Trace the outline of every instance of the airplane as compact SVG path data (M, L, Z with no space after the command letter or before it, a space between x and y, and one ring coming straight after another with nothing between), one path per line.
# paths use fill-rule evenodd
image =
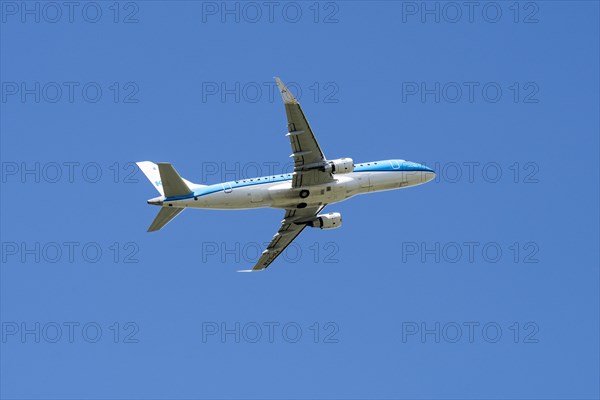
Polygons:
M276 208L286 210L278 231L252 268L241 272L261 271L267 268L307 226L322 229L332 229L342 227L342 215L337 212L321 213L327 205L344 201L356 195L416 186L430 181L435 178L435 172L426 165L399 159L354 163L352 158L327 159L320 147L299 103L280 79L275 77L276 82L284 103L287 116L287 136L290 141L294 163L293 173L289 173L238 180L209 185L196 184L182 178L170 163L137 162L138 166L160 194L146 203L162 207L147 231L152 232L161 229L186 208L225 209Z

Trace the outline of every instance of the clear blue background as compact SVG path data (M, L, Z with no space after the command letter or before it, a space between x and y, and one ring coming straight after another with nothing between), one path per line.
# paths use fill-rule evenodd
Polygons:
M1 267L1 318L3 323L95 322L103 327L103 338L93 345L80 338L50 343L11 335L1 346L1 398L599 398L598 131L599 11L598 2L537 2L536 23L514 23L510 3L503 3L500 22L487 23L478 11L473 22L439 23L410 16L402 23L402 2L338 2L335 23L322 24L326 8L314 24L311 3L301 3L303 18L291 24L276 13L274 22L221 22L218 16L203 18L201 2L141 2L133 24L113 23L108 1L100 23L86 23L78 13L74 22L36 23L9 16L1 25L1 82L98 82L104 90L99 103L84 102L79 93L74 102L20 101L13 96L1 103L1 158L3 163L96 162L103 167L99 183L87 183L79 173L71 184L64 177L56 183L7 176L1 190L2 243L97 242L106 253L100 262L35 262L8 255ZM225 211L188 210L158 234L145 233L157 210L144 202L157 193L138 171L133 177L138 183L114 182L110 165L144 160L171 161L185 178L198 182L211 161L233 168L236 163L289 162L284 106L264 95L257 102L212 96L203 101L202 83L270 82L274 74L303 86L301 102L322 147L329 158L351 156L356 162L393 158L434 163L496 162L504 174L498 183L486 182L478 171L473 181L441 179L418 188L363 196L327 208L344 214L344 228L332 231L306 231L297 242L304 254L298 263L280 259L262 274L234 273L253 263L201 253L207 242L230 247L270 240L283 214L279 210ZM402 82L498 82L504 90L499 102L467 101L402 100ZM499 243L505 253L499 263L462 259L456 263L413 256L403 262L402 243L461 243L470 241ZM295 345L282 339L280 329L274 342L236 343L232 336L202 340L202 323L246 324L252 322L299 323L304 335ZM402 341L403 323L465 323L498 323L504 331L498 343L487 343L479 330L472 344L464 337L457 343L416 335ZM108 247L114 242L138 244L137 263L112 262ZM138 84L137 103L113 103L109 87L114 82ZM538 84L537 103L514 102L507 87L514 82ZM513 242L537 244L539 263L513 262L509 247ZM137 323L136 343L113 343L108 325ZM536 163L538 183L515 183L509 165ZM335 322L337 343L314 343L310 325ZM307 86L337 84L336 104L312 98ZM526 322L537 324L536 343L522 343ZM325 245L334 242L337 263L325 263ZM520 323L521 336L515 344L509 326ZM315 262L310 245L322 249Z

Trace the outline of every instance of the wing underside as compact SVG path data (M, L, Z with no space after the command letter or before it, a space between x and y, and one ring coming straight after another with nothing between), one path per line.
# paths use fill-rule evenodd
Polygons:
M331 182L333 179L331 173L318 169L325 164L326 159L320 147L299 103L289 90L279 78L275 78L284 103L288 124L288 135L292 150L291 156L294 160L294 174L292 182L292 187L297 188L305 186Z
M266 269L289 245L304 229L309 221L313 219L325 206L309 207L302 209L290 209L286 210L285 216L279 229L252 269L246 271L260 271Z
M280 79L276 77L276 81L284 102L288 124L288 135L293 153L289 156L294 158L294 172L292 180L292 188L299 188L331 182L334 180L332 174L323 169L327 161L320 147L299 103ZM289 245L304 229L307 225L325 206L320 206L291 209L287 209L279 229L252 269L243 272L261 271L267 268Z

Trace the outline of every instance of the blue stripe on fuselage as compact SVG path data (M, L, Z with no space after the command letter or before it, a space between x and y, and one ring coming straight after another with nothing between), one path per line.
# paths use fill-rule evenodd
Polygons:
M215 184L194 189L192 194L174 197L168 197L163 201L171 201L187 199L206 195L226 190L269 183L281 182L291 180L294 174L281 174L279 175L267 176ZM382 161L368 162L355 164L354 172L390 172L397 171L401 172L410 171L414 171L435 172L430 168L417 163L403 160L384 160Z

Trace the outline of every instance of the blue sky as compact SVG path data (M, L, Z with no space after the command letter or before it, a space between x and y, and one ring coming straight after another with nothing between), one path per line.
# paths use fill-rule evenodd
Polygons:
M24 398L583 398L599 398L599 261L598 257L599 7L594 1L479 2L470 9L461 2L300 2L250 3L138 1L77 3L72 9L59 3L1 1L0 5L1 157L1 398ZM144 202L157 194L131 162L147 160L172 162L185 178L202 184L289 169L285 113L279 97L273 96L273 75L281 76L296 93L327 157L351 157L357 162L395 158L425 163L439 172L435 182L414 188L359 197L327 208L343 213L344 227L330 231L306 230L287 254L259 275L233 272L253 265L259 247L273 236L283 215L279 210L225 211L188 210L157 234L145 233L157 210Z

